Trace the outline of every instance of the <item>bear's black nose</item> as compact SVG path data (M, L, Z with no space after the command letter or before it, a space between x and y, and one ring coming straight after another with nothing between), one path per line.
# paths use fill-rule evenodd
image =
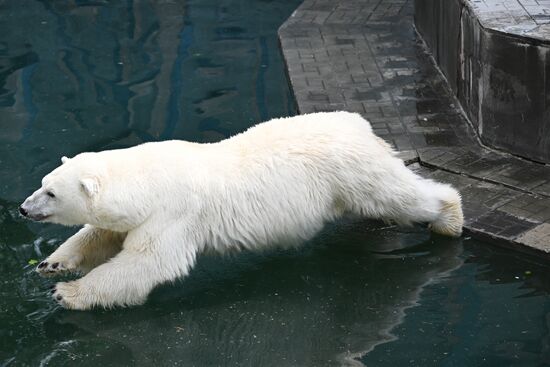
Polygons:
M19 211L23 216L27 216L28 213L27 210L26 210L21 206L19 207Z

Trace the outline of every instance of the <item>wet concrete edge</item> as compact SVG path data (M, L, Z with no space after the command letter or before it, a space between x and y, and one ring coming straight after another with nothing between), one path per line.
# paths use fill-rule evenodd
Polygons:
M401 149L397 148L400 157L412 168L419 167L420 173L439 180L449 182L457 186L457 181L470 181L462 185L474 191L479 189L498 194L497 197L509 196L502 207L486 205L482 208L465 200L465 212L474 213L468 217L465 226L465 234L498 245L541 257L547 258L550 253L547 240L550 239L550 225L547 220L540 217L530 218L530 213L515 215L514 211L518 202L524 202L535 201L540 207L541 201L543 207L550 202L539 193L523 189L520 184L515 191L513 185L506 187L498 179L494 181L485 181L480 177L446 167L445 163L434 161L430 149ZM306 3L315 4L314 0L305 0L281 27L279 31L280 46L284 57L289 83L294 94L299 112L304 113L312 111L301 109L301 104L307 102L296 91L292 78L301 72L296 72L296 59L290 59L285 45L294 37L287 30L294 28L300 33L303 29L323 27L323 22L315 19L300 23L300 13ZM485 147L477 146L473 150L484 150L481 155L499 155L499 152L486 152ZM341 105L326 102L326 110L337 109ZM500 223L500 228L495 229L491 222L495 217ZM507 155L502 158L519 161L522 166L521 160ZM534 169L538 169L539 165L534 163L526 162L525 165L536 165ZM439 147L436 151L446 153L444 148ZM434 65L447 81L446 75ZM429 156L422 157L427 151ZM488 157L490 162L495 157ZM495 201L494 194L490 200ZM542 183L539 187L546 186ZM474 201L476 195L472 195Z

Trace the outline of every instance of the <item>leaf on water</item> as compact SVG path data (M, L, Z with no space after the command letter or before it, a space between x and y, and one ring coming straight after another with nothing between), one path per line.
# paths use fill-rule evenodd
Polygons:
M38 263L38 260L34 259L30 259L28 262L29 265L34 265Z

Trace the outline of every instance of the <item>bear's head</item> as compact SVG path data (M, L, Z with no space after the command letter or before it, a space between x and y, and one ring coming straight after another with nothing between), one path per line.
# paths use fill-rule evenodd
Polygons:
M83 153L72 159L62 157L62 165L57 168L43 178L41 187L25 200L19 209L21 214L32 220L69 225L79 225L96 222L93 217L95 211L93 209L100 192L101 180L104 175L105 169L100 160L95 160L92 153Z

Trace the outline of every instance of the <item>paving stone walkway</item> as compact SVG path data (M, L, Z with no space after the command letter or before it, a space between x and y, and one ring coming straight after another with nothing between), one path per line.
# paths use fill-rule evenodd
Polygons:
M484 27L507 33L540 39L546 41L550 39L550 0L464 0L474 11Z
M280 41L300 113L320 111L343 110L359 112L370 121L376 133L392 144L408 164L423 175L454 184L462 193L466 220L465 230L473 235L527 251L550 253L550 167L482 147L443 78L434 65L426 48L413 29L413 0L306 0L279 30Z

